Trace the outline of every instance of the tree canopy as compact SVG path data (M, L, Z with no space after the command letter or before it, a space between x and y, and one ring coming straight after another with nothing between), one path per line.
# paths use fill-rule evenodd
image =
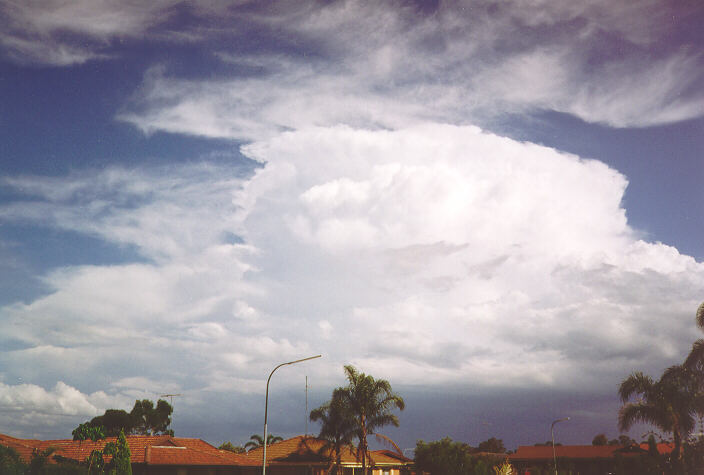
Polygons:
M374 433L376 429L388 425L399 426L398 417L390 411L396 408L402 411L405 407L405 403L402 397L394 393L389 382L382 379L377 380L370 375L359 373L352 365L346 365L344 369L349 384L343 388L338 388L340 401L350 412L354 421L355 429L355 436L359 443L357 448L362 460L363 475L367 475L367 463L369 459L367 436Z
M504 447L503 440L492 437L485 441L480 443L477 448L477 452L498 453L506 453L506 448Z
M344 447L351 447L355 433L356 424L352 413L346 404L343 395L344 389L338 388L333 391L331 400L318 408L310 412L310 421L320 421L322 425L318 438L324 440L325 444L322 450L330 450L334 455L334 459L332 464L334 468L334 473L338 473L341 469L341 454Z
M226 450L235 453L245 453L246 449L242 446L236 446L230 441L226 441L221 444L221 445L217 448L221 450Z
M118 437L121 431L128 435L149 435L166 434L173 435L173 431L169 429L173 408L167 401L159 399L156 405L150 400L136 400L131 412L120 409L107 409L103 415L97 416L85 423L78 426L73 432L74 440L84 440L93 438L88 431L95 431L99 429L103 430L102 437ZM77 435L84 438L76 439Z
M256 434L250 435L250 439L244 446L245 450L250 450L258 448L264 446L264 441L263 436ZM272 444L283 440L283 438L272 434L267 434L267 446Z

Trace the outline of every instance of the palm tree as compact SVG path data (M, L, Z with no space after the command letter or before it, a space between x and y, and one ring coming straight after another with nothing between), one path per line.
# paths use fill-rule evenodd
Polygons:
M375 380L372 376L359 373L352 365L348 365L344 367L349 384L340 393L341 400L351 412L355 422L355 435L359 442L357 451L362 457L363 474L367 475L367 469L368 449L367 436L374 433L375 429L388 425L399 426L398 417L390 412L393 408L404 409L405 405L403 398L394 393L389 382L383 379Z
M635 372L622 382L619 388L619 396L624 404L619 412L619 428L624 431L629 430L632 425L638 422L650 424L672 434L674 444L673 457L678 460L682 459L681 446L695 427L695 416L701 404L701 399L696 390L696 382L690 370L683 365L677 365L669 368L664 372L660 380L656 381L640 372ZM637 400L631 401L632 396L638 396Z
M704 301L698 308L696 314L696 322L698 327L704 331Z
M257 434L253 434L250 438L249 442L245 443L244 448L248 450L255 449L264 446L264 440L262 436ZM267 446L272 444L283 440L283 438L279 436L275 436L271 434L267 434Z
M326 442L320 451L330 451L334 453L334 459L331 463L335 469L334 474L339 473L341 464L341 454L343 447L352 447L352 440L354 436L355 422L349 408L345 405L343 395L344 389L338 388L333 391L331 400L318 408L310 412L310 421L321 421L322 425L318 438Z
M691 371L697 385L696 389L699 395L699 400L704 399L704 339L700 339L695 341L684 363L684 367ZM697 308L695 319L697 326L704 331L704 302ZM704 430L704 406L697 408L697 415L701 426Z

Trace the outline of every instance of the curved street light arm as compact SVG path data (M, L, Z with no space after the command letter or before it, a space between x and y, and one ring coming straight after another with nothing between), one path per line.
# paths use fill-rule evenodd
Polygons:
M263 448L262 471L262 475L266 475L266 460L267 438L267 429L268 407L268 399L269 385L271 378L276 370L283 366L290 365L321 357L323 355L318 355L279 364L272 370L267 380L266 388L265 405L264 433L263 438Z
M557 423L570 420L570 417L566 417L564 418L558 419L552 422L551 427L551 434L552 444L554 463L555 471L555 475L558 475L556 456L555 446L554 435L554 427Z

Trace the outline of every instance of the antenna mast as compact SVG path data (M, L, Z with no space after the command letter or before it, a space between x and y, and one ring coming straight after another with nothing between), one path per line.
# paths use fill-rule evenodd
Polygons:
M159 396L160 398L164 397L168 397L170 400L170 404L172 409L171 424L172 429L171 429L173 432L173 425L174 417L173 415L175 411L174 409L173 402L173 397L183 396L181 395L183 394L163 394Z
M305 393L305 435L307 438L308 432L308 377L306 374Z

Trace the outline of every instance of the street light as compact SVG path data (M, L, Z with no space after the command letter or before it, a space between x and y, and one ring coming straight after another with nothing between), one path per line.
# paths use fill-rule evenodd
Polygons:
M553 454L555 470L555 475L558 475L555 446L554 433L554 427L557 423L570 420L570 417L566 417L553 421L551 425L551 434L552 442Z
M262 475L266 475L266 459L267 437L267 428L268 406L268 399L269 383L272 376L277 369L283 366L290 365L321 357L321 355L317 355L293 361L282 363L275 367L271 372L267 380L266 390L265 407L264 431L263 448L263 454Z

